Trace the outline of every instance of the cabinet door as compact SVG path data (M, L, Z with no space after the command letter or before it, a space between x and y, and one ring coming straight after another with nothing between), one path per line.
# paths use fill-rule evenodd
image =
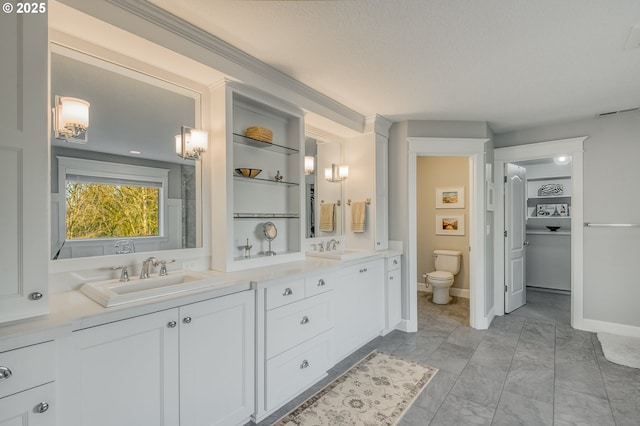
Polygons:
M74 424L80 426L151 425L162 425L171 426L179 424L178 356L178 309L173 309L74 332L77 350L76 370L76 401L70 401L68 410L76 410Z
M0 63L0 126L2 130L0 141L0 224L1 245L0 250L0 322L8 321L48 313L47 283L48 279L48 212L48 158L47 99L48 95L47 76L48 27L46 14L18 14L14 12L0 14L0 50L2 59Z
M50 383L0 399L0 426L55 426L56 422L55 403L55 387L54 383Z
M239 424L247 420L253 412L254 400L254 292L248 291L202 302L180 308L180 422L181 426L220 425Z
M384 271L382 260L360 264L351 268L348 273L340 277L335 292L335 352L338 361L373 338L383 330L385 321L384 292Z

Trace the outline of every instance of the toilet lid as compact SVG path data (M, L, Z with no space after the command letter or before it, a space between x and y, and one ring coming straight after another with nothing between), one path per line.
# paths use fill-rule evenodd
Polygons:
M441 280L447 280L453 278L453 274L451 272L443 271L436 271L428 273L428 277L432 279Z

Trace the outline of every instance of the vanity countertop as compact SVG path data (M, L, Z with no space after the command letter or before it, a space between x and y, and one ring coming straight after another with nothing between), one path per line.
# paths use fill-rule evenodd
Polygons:
M312 274L321 270L329 272L337 271L346 266L378 259L402 255L402 250L389 250L373 252L369 256L347 261L318 258L308 258L304 260L236 272L201 271L202 273L223 279L224 283L203 289L187 291L182 293L158 297L148 300L105 308L78 291L72 291L51 294L49 302L50 311L47 315L11 322L0 325L0 352L55 339L68 335L73 331L190 304L239 292L253 289L259 284L286 278L294 278Z

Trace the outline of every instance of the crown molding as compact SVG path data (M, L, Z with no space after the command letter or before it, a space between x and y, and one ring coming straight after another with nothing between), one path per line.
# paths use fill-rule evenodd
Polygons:
M372 132L388 138L389 136L389 130L393 122L383 116L375 114L365 117L364 133Z
M299 81L250 55L217 37L146 1L132 0L59 0L60 2L124 29L132 33L174 50L175 46L163 39L160 29L180 38L184 42L204 50L208 54L206 59L187 49L180 49L179 53L204 63L234 78L245 80L240 76L233 73L239 71L231 66L220 66L221 59L253 74L257 81L266 80L289 91L301 99L289 100L303 108L317 113L357 131L363 131L365 119L364 115L344 105ZM156 31L144 28L131 17L136 17L152 25ZM119 9L120 14L113 8L105 8L105 3ZM123 16L122 11L127 12Z

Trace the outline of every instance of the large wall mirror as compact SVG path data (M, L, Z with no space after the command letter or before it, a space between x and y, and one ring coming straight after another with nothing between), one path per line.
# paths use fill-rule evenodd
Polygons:
M51 133L51 259L63 259L199 247L203 246L200 205L200 165L198 161L181 159L176 153L174 139L183 126L198 127L201 100L199 93L151 76L57 44L51 44L51 104L55 105L55 96L78 98L89 102L89 125L86 144L57 139Z
M325 179L325 168L331 168L333 164L341 164L342 156L342 145L338 142L318 139L308 136L305 140L305 152L306 222L306 238L338 237L342 235L344 218L343 186L342 182L330 182ZM313 161L313 171L310 172L308 161Z

